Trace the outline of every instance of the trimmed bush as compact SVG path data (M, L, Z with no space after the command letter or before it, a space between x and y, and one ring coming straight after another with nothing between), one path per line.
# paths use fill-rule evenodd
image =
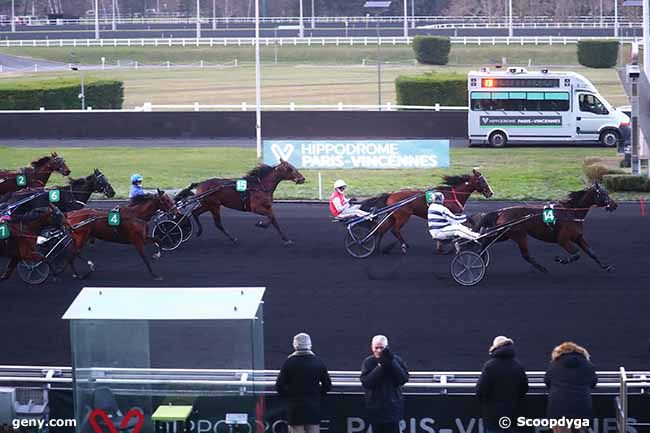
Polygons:
M433 72L415 76L401 76L397 78L395 82L398 105L410 105L429 106L437 103L448 106L466 106L468 101L467 84L467 76L459 73L437 73Z
M80 92L80 80L69 78L56 79L39 81L16 81L4 82L0 84L0 110L38 110L41 106L48 110L59 109L81 109L80 101L78 96ZM123 82L114 80L103 80L87 77L84 82L86 107L91 107L95 109L121 109L124 98Z
M607 175L603 176L603 183L608 190L613 191L622 191L645 192L650 192L650 181L647 177L639 175L620 174L616 175Z
M619 47L619 42L612 40L583 40L578 42L577 51L578 60L581 65L593 68L609 68L615 66L617 62Z
M419 35L414 37L413 48L417 61L422 64L445 65L448 63L451 46L450 38L441 36L423 36Z

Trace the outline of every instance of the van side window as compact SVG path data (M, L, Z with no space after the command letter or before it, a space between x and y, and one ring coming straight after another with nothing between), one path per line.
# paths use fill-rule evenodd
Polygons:
M605 115L610 114L606 108L598 98L593 95L589 94L579 94L579 101L580 111L584 112L588 112L600 115Z

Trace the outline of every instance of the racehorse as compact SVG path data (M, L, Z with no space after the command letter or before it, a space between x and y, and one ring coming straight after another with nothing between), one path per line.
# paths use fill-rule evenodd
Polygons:
M118 226L111 226L108 222L109 212L85 208L67 213L66 217L71 225L74 244L73 252L68 261L72 268L75 277L86 278L90 273L80 276L74 266L74 260L80 253L90 236L105 241L123 244L131 244L135 247L145 264L151 276L157 280L163 279L153 272L150 261L145 254L144 245L153 241L148 235L147 222L143 219L139 218L138 215L148 219L159 209L165 212L176 212L175 205L171 198L159 189L156 194L147 195L139 198L137 204L120 208L120 222ZM93 267L91 263L91 272Z
M59 202L52 203L63 212L67 212L84 208L93 193L103 193L107 198L111 198L116 194L105 175L101 173L98 169L94 169L94 173L84 178L76 179L70 179L68 186L56 186L51 189L60 191ZM49 201L47 191L43 188L34 188L30 189L7 193L0 198L0 203L12 204L37 192L44 192L33 199L20 206L30 209L46 206Z
M407 252L408 246L400 230L408 221L411 215L426 219L429 206L425 197L425 190L419 190L407 189L392 193L387 193L365 200L362 205L362 209L368 211L371 207L380 208L391 205L414 195L423 196L401 207L381 226L379 231L380 235L379 244L384 234L390 230L400 243L400 247L403 253ZM473 169L471 174L458 176L443 176L444 184L432 188L443 193L445 197L444 205L454 213L459 214L463 212L465 204L472 193L476 191L488 198L493 195L493 191L485 178L477 169ZM394 242L383 251L387 252L394 246ZM441 251L440 242L437 249Z
M52 153L51 156L46 156L32 162L30 167L23 168L18 171L4 170L0 170L0 195L19 190L23 188L40 187L44 187L47 183L52 173L57 172L64 176L68 176L71 172L67 166L63 158L57 155L57 153ZM17 180L20 175L26 176L26 185L19 186Z
M4 256L10 259L6 269L4 273L0 275L0 281L8 279L12 274L20 260L37 261L43 260L43 256L36 251L38 236L43 228L48 227L52 227L61 228L66 221L62 212L54 206L48 203L46 207L34 209L28 213L20 215L12 215L11 220L5 221L9 228L10 234L9 238L0 241L0 256Z
M533 259L529 252L527 239L528 235L541 241L558 244L571 255L567 257L556 256L555 260L560 263L567 264L577 261L580 257L577 246L585 252L603 269L612 271L614 266L603 264L586 242L583 233L583 224L589 210L593 207L604 207L607 211L612 212L617 208L617 204L600 185L596 183L586 189L569 193L566 197L558 201L554 206L555 223L551 224L544 223L542 216L544 206L515 206L502 209L485 214L474 228L477 232L482 226L488 228L504 224L528 216L532 217L523 222L515 225L504 233L498 241L511 239L518 245L523 258L541 272L547 273L549 271Z
M292 243L282 231L272 210L273 194L279 183L286 180L301 184L305 181L304 176L290 163L281 159L279 164L275 166L261 164L246 174L243 178L246 182L247 188L245 192L236 191L236 179L229 179L211 178L199 183L194 183L179 193L176 197L187 197L188 191L196 188L196 195L201 204L192 212L193 218L198 228L197 236L201 235L203 230L198 217L207 211L211 212L216 227L222 232L233 242L238 241L224 227L221 221L220 208L222 206L241 211L254 213L266 217L266 221L260 221L256 222L256 227L267 228L272 224L287 246Z

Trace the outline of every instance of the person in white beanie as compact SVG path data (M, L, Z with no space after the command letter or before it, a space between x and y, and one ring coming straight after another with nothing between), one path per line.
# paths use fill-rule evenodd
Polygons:
M528 391L528 379L524 368L515 357L514 341L506 336L496 336L489 350L490 359L484 365L476 387L476 394L481 404L483 421L486 433L498 433L507 431L514 432L513 428L503 429L499 424L499 419L505 416L515 421L522 413L526 395Z
M300 333L293 337L294 352L285 361L276 380L276 392L287 401L287 418L290 433L316 433L320 432L321 408L321 397L331 390L332 386L330 377L324 362L312 352L312 344L310 336L305 333Z

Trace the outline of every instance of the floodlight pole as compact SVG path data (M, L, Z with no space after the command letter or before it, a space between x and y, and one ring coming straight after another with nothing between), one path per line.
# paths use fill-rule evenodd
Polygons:
M198 40L201 36L201 32L200 13L200 0L196 0L196 10L197 8L196 14L197 12L196 19L196 37Z
M260 33L259 0L255 0L255 81L256 103L256 140L257 158L262 158L261 121L261 78L260 55L260 42L259 44Z
M314 29L316 28L315 23L315 0L311 0L311 28Z
M212 30L216 30L216 0L212 0Z
M643 21L643 47L644 55L643 68L646 75L650 77L650 59L646 61L645 54L646 53L650 52L650 38L645 36L650 34L650 0L643 0L643 9L642 13Z
M618 39L619 33L619 29L618 10L618 0L614 0L614 37Z
M376 21L377 43L377 90L378 106L378 110L381 111L382 100L381 89L381 65L382 61L381 52L381 47L379 27L379 20ZM377 18L377 14L375 17Z
M415 29L416 25L415 18L415 0L411 0L411 28L414 29Z
M99 19L98 0L94 0L95 16L95 39L99 39L100 37L99 24Z
M403 12L404 16L403 27L403 34L404 38L408 38L408 0L403 0Z
M509 38L513 38L513 11L512 0L508 0L508 29Z
M16 32L15 15L15 0L11 0L11 32Z
M118 0L112 0L112 27L111 25L112 31L116 31L116 1Z
M300 13L299 22L299 36L300 38L304 38L304 25L303 6L303 0L299 0L299 15Z

